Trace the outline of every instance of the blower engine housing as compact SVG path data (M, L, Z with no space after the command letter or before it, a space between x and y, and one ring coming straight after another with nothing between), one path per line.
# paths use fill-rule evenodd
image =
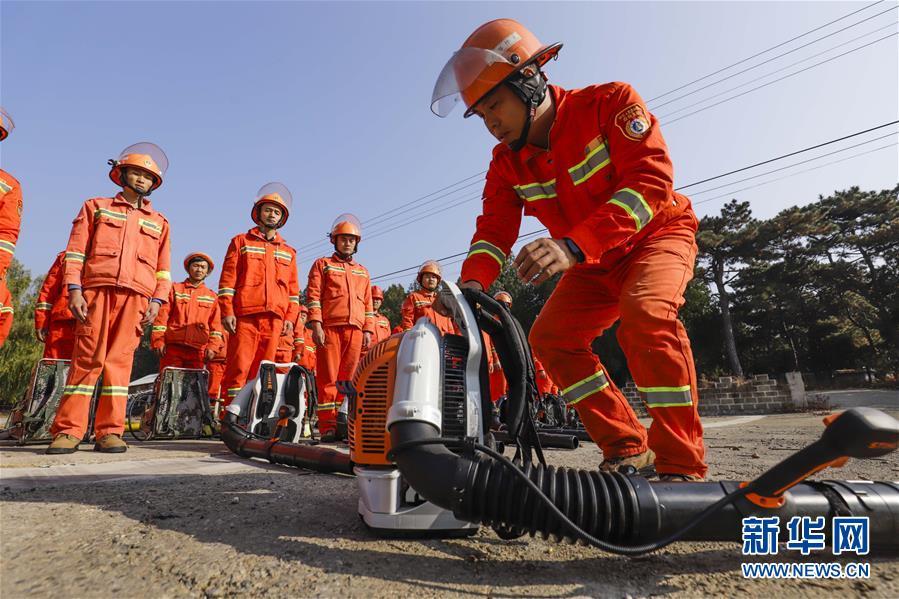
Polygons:
M480 343L477 339L475 356L471 356L469 339L458 335L443 335L426 318L422 318L409 331L394 335L376 345L363 357L353 380L353 389L348 397L347 414L350 451L360 495L358 512L368 527L386 533L473 534L479 525L455 518L452 512L425 500L411 487L388 457L391 447L389 424L397 419L427 422L447 436L484 438L481 431L481 401L479 392L468 393L472 383L477 390L477 378L470 375L469 360L480 360Z

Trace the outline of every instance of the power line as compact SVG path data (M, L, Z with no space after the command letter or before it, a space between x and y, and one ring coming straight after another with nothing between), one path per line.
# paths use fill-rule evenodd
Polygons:
M789 78L816 67L827 63L877 43L898 35L897 33L893 33L858 47L789 74L759 86L752 88L741 93L704 107L697 110L667 121L661 123L668 125L698 113L738 98L778 82ZM700 104L708 100L703 100L663 116L669 116L673 114Z
M702 81L727 70L735 66L742 64L771 51L784 46L803 37L820 30L860 12L866 10L883 2L883 0L878 1L856 10L834 20L780 43L766 49L701 77L662 94L649 99L647 103L669 95L696 83Z
M675 188L675 192L707 182L726 177L730 175L806 152L873 131L899 123L899 119L890 122L825 142L817 144L769 159L738 169ZM783 170L837 153L832 152L811 159L803 161L778 169L743 179L732 184L764 176L773 172ZM388 277L416 269L419 265L415 265L372 278L372 281L382 280ZM516 243L525 238L547 232L546 228L521 235L516 239ZM463 256L467 256L468 250L437 259L440 261L449 260ZM890 135L878 137L845 149L849 149L879 140ZM693 203L695 204L706 203L717 197Z
M815 40L767 60L732 74L682 95L650 108L656 110L662 107L695 94L764 65L832 36L840 33L863 22L874 18L899 7L893 7L885 11ZM828 49L776 70L761 77L763 78L790 67L821 55L832 50L846 45L885 29L896 26L895 21L886 25L836 45ZM746 81L743 85L750 83ZM749 82L759 80L755 79Z

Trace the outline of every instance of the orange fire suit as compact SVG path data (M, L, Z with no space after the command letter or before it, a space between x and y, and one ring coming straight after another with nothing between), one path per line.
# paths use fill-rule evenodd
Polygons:
M34 313L35 331L45 330L43 359L71 359L74 345L74 330L76 322L68 307L68 289L63 283L63 274L65 251L58 254L46 276L38 295Z
M167 303L162 305L152 327L151 340L151 348L155 350L164 347L165 353L160 360L160 372L167 367L203 369L205 360L205 349L217 351L224 341L223 333L216 294L203 283L195 285L188 279L174 284Z
M280 363L287 363L292 362L299 363L300 358L304 349L305 342L303 330L304 324L301 320L301 315L298 311L294 326L294 331L289 335L280 335L275 358L275 362Z
M95 416L94 429L98 438L108 434L122 434L133 355L142 335L141 316L147 310L149 298L164 303L171 289L169 225L164 216L152 208L149 200L143 199L140 208L135 208L120 194L113 198L96 198L86 201L74 220L65 256L64 284L81 286L88 309L87 320L76 324L72 362L64 391L51 431L53 435L64 433L82 438L87 425L90 400L95 386L102 374L103 383Z
M14 306L10 291L4 284L0 288L0 346L2 346L9 334L14 318Z
M462 281L473 280L487 288L496 277L518 235L522 214L538 217L554 239L572 239L586 259L565 273L531 330L530 341L569 404L573 405L607 458L642 453L647 447L647 435L623 395L609 378L590 348L590 341L620 318L619 338L633 377L654 421L648 436L659 473L704 475L706 471L695 374L690 344L676 313L683 302L683 290L693 274L697 222L688 198L673 191L673 170L659 126L635 91L625 83L613 83L569 91L549 85L556 108L555 122L549 134L549 151L528 144L517 154L501 144L496 147L486 180L483 208L462 273Z
M13 258L20 230L22 207L22 196L19 182L7 172L0 168L0 296L5 297L10 295L6 282L6 272ZM2 347L8 335L14 315L11 298L3 300L2 324L0 332L0 347Z
M230 336L223 384L227 394L226 405L230 403L250 377L255 377L261 361L274 359L285 320L295 322L299 307L299 290L295 250L276 232L270 241L255 226L247 232L236 236L232 239L223 262L218 294L222 317L237 316L237 331Z
M431 307L437 296L436 291L430 292L423 290L418 290L408 294L401 308L401 325L404 330L408 330L423 316L427 317L439 330L443 334L450 334L454 333L455 329L452 319L448 316L444 316L438 313Z
M295 355L298 364L314 372L316 367L316 349L311 330L306 326L308 317L308 308L301 304L298 325L297 340L299 343L296 347L297 354Z
M214 357L206 362L206 367L209 373L209 379L208 394L211 399L224 399L224 395L222 392L222 383L225 366L229 333L222 331L222 340L217 349Z
M385 339L391 336L391 326L388 318L376 311L374 319L374 333L372 337L372 345Z
M319 431L323 434L336 429L336 416L342 400L338 393L336 381L352 379L361 354L364 332L374 333L374 312L372 306L370 275L366 268L353 260L345 261L335 255L320 258L313 263L308 278L307 296L309 313L308 322L322 322L325 335L325 346L317 348L317 374Z

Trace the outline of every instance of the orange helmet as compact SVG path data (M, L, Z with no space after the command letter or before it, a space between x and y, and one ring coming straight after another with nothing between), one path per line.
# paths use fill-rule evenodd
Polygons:
M13 121L7 112L0 106L0 142L7 137L9 133L13 130L15 126Z
M498 301L507 305L510 309L512 305L512 296L508 292L504 291L499 291L494 295L494 299Z
M268 203L277 205L282 211L282 217L276 228L282 227L287 221L292 204L292 196L288 189L284 184L277 182L269 182L258 190L251 213L251 217L254 223L259 223L259 212L263 204Z
M472 108L484 97L500 85L531 64L536 64L538 68L557 55L563 44L559 43L543 45L536 36L521 24L511 19L497 19L484 24L474 31L445 65L438 78L432 94L431 109L437 116L446 117L460 99L466 104L466 118L472 114Z
M211 273L214 269L214 263L212 259L206 254L201 252L192 252L185 257L183 264L186 271L188 271L191 263L198 260L202 260L207 262L208 266L208 273Z
M333 244L336 235L351 235L357 237L357 242L361 240L361 224L357 217L350 213L344 213L337 217L332 224L329 234L329 238Z
M440 266L438 262L434 260L426 260L421 266L418 272L417 276L417 280L420 282L423 274L428 273L436 275L438 279L442 279L442 275Z
M371 290L372 300L379 299L383 301L384 297L383 290L378 286L372 286Z
M151 192L159 187L162 183L164 175L168 167L168 160L164 152L155 144L148 142L140 142L124 149L117 159L112 159L107 162L112 166L108 177L117 185L123 186L122 175L122 168L135 168L145 171L154 178L154 182L149 191Z

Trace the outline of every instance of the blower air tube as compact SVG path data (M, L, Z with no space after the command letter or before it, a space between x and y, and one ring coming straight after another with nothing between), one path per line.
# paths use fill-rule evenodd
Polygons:
M241 457L264 459L274 463L326 473L334 473L353 474L353 465L348 454L332 449L319 446L290 443L268 440L252 435L237 424L237 415L227 413L221 429L221 438L230 450Z
M739 489L739 482L678 483L648 482L645 478L619 474L528 464L522 471L565 516L602 543L629 547L595 546L619 553L638 555L663 547L705 510ZM573 543L585 537L563 522L535 492L506 463L482 454L471 457L454 453L438 441L438 431L430 424L414 421L393 422L390 431L395 460L404 478L427 500L454 513L457 518L515 532ZM830 519L835 516L869 516L870 541L872 549L899 549L899 483L871 482L804 482L790 489L784 507L763 510L741 497L708 514L706 518L676 536L676 540L709 541L740 541L743 516L779 516L783 528L793 516L827 517L826 530L830 531Z

